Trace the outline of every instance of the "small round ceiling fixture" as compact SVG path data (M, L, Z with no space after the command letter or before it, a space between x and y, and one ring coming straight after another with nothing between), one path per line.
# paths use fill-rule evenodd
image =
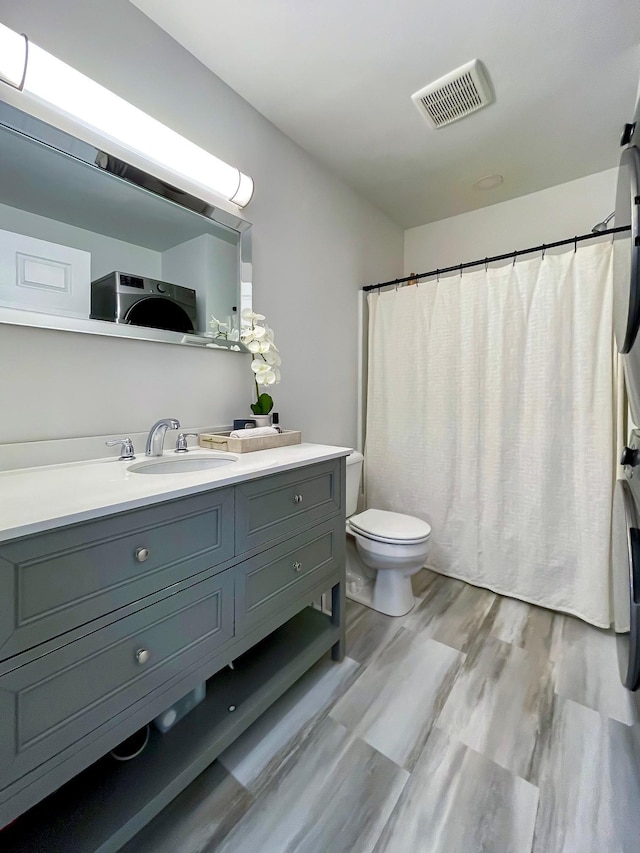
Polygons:
M503 183L504 179L502 175L494 174L495 175L484 176L474 183L473 188L479 190L485 191L495 189Z

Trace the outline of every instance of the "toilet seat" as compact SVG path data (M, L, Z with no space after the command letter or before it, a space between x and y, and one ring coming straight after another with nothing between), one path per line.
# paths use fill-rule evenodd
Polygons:
M425 542L431 534L431 528L429 524L415 517L388 511L373 509L369 509L361 513L348 518L348 522L353 532L369 540L395 545L402 544L417 544Z

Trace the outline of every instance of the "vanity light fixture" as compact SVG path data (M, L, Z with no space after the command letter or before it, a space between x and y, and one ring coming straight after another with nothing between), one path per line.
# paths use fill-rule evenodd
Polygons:
M117 156L132 154L143 160L148 171L155 171L156 176L169 182L181 176L188 184L183 189L205 196L212 192L243 208L252 198L254 186L252 178L214 156L28 40L26 36L17 33L0 23L0 96L24 110L25 100L32 106L31 113L51 122L53 114L62 130L70 129L92 144L112 148L110 152ZM4 97L17 90L20 94L15 97Z
M19 89L23 87L26 71L28 43L26 36L17 34L0 23L0 81Z

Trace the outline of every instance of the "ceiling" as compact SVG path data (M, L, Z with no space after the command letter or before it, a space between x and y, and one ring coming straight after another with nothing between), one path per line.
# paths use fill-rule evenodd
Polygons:
M622 125L633 117L640 70L640 9L636 0L459 0L455 4L434 0L244 0L238 3L213 0L131 0L139 8L279 128L326 165L402 227L411 227L502 201L616 166ZM475 57L483 61L496 96L494 104L449 126L434 131L418 113L410 94ZM481 176L502 174L503 184L490 192L472 188Z

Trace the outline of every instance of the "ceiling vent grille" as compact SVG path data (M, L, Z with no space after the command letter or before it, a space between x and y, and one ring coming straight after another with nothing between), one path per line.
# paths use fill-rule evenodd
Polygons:
M440 78L412 95L413 102L432 127L437 128L450 124L486 106L493 101L490 85L480 62L476 59Z

